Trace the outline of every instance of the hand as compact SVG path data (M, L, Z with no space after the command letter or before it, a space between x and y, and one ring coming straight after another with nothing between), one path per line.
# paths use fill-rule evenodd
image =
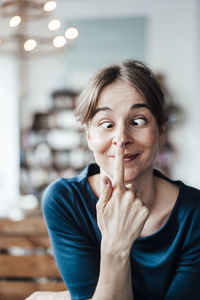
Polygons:
M102 243L104 240L107 248L120 251L126 251L129 253L133 243L139 236L149 215L149 210L142 202L140 194L135 191L132 183L125 186L124 179L124 148L117 144L114 166L113 186L108 176L101 178L101 193L100 198L97 204L97 220L102 236Z
M70 294L69 291L53 292L43 292L37 291L32 294L27 298L24 300L71 300Z

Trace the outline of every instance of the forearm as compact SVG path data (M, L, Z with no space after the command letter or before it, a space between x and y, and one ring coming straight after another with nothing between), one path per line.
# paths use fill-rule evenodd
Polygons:
M130 257L128 253L123 254L119 251L115 251L106 249L106 245L102 243L101 256L100 271L99 278L95 292L91 300L122 300L120 299L127 300L133 300L133 296L131 280L131 274ZM104 245L106 250L105 252Z
M70 294L69 291L52 292L44 291L43 292L37 291L32 294L27 298L24 300L71 300Z

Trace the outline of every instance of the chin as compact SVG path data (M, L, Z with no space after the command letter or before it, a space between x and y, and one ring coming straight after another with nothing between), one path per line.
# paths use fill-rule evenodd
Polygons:
M127 183L132 183L137 178L139 173L138 174L137 170L133 170L125 172L127 171L125 170L124 178L124 182Z
M138 170L136 168L132 169L127 169L125 168L124 178L124 182L125 184L132 183L135 181L138 176L140 172L138 172ZM114 175L113 172L113 168L102 168L102 169L105 173L111 180L112 181Z

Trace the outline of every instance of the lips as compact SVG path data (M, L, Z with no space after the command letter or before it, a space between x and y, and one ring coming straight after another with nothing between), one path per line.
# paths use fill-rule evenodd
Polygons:
M133 155L135 154L124 154L124 158L130 158L137 155L138 154Z
M124 154L124 162L128 162L132 161L138 157L139 155L139 153L135 154ZM115 156L111 156L109 157L115 158Z
M133 154L135 155L129 154L125 154L124 157L124 162L128 162L133 160L136 159L139 154Z

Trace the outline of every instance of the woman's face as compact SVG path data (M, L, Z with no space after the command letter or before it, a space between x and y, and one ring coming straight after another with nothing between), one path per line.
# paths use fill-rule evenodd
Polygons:
M94 116L90 121L86 129L86 134L89 147L93 152L97 163L104 172L112 179L116 148L118 142L122 142L124 145L124 178L126 183L131 182L152 171L154 162L157 155L158 149L162 139L155 119L146 102L133 86L129 83L119 80L107 86L101 91Z

